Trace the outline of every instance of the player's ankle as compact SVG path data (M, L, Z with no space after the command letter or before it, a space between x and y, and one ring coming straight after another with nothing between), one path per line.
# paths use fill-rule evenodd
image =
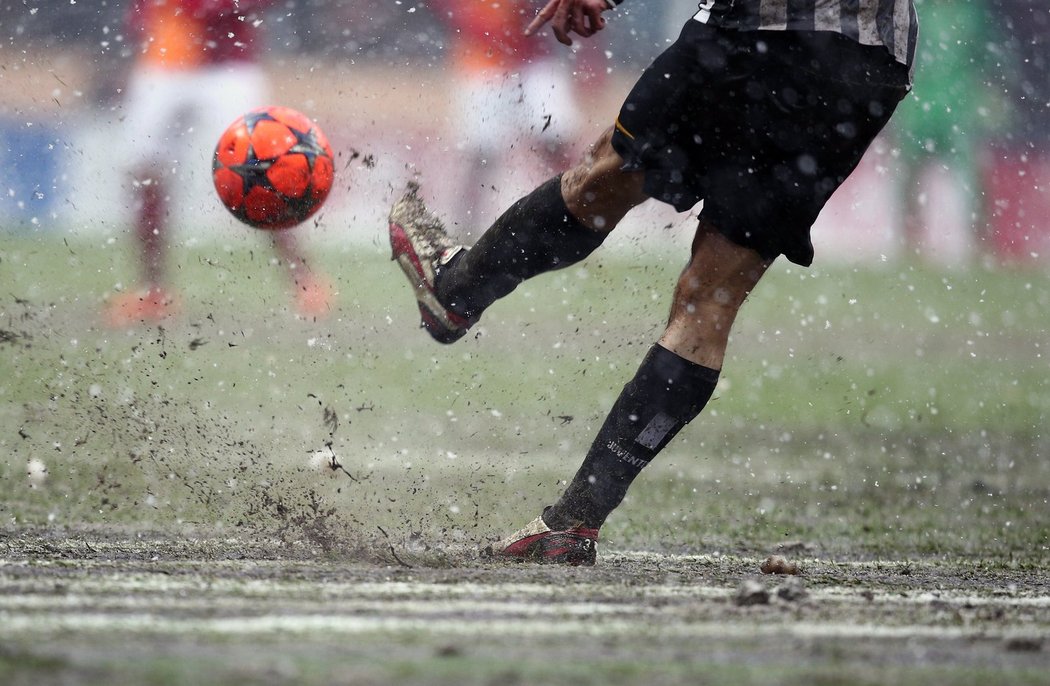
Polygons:
M476 321L480 315L480 311L474 312L463 299L449 293L447 288L443 288L443 285L448 283L447 277L466 254L466 249L459 251L449 259L446 263L438 265L435 270L434 283L434 295L443 306L453 313L471 321Z
M579 528L599 530L604 522L604 517L599 521L592 517L587 517L571 511L560 501L554 505L545 507L541 515L543 522L553 531L562 531Z

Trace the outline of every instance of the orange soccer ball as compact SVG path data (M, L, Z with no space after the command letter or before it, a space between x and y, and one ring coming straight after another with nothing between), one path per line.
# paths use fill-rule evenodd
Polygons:
M215 150L213 160L213 182L223 205L238 219L251 226L262 229L282 229L301 223L315 213L325 201L333 185L334 169L332 150L325 135L318 126L302 113L286 107L269 106L253 110L234 121L221 136Z

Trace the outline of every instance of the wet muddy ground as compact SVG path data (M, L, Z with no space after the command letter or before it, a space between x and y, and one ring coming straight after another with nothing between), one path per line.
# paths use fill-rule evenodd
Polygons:
M603 550L594 568L568 568L485 561L467 549L323 551L305 542L217 536L195 530L179 536L144 532L87 530L61 532L7 531L0 538L0 661L8 683L115 683L125 679L167 683L636 683L642 676L648 683L837 683L848 675L850 683L919 683L950 678L955 683L1044 683L1050 664L1050 582L1043 570L970 559L855 560L810 558L800 545L777 551L802 567L798 576L762 575L759 558L728 554L693 556Z

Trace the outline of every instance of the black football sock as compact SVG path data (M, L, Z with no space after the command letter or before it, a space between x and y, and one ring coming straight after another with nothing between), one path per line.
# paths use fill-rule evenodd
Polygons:
M557 503L544 511L543 520L553 530L562 530L576 526L599 528L609 514L619 505L636 476L660 452L682 427L698 415L712 395L720 372L689 361L655 344L642 362L634 378L625 386L596 437L581 467Z
M545 272L566 267L585 258L603 242L607 234L589 229L581 223L569 212L561 192L561 175L549 180L519 200L500 216L469 250L458 255L439 270L435 285L438 298L449 309L469 319L476 320L485 309L498 299L508 294L524 280Z

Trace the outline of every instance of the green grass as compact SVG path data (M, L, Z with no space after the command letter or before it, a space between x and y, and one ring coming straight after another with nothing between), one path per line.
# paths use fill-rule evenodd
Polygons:
M683 255L604 253L577 267L532 280L486 314L478 333L450 347L436 346L418 331L410 295L383 247L327 247L320 259L341 291L334 315L322 323L295 320L281 266L246 235L228 245L174 250L173 279L182 297L184 317L166 327L115 332L98 325L104 299L134 272L124 246L102 238L6 237L0 253L0 515L9 523L168 525L186 521L223 526L270 521L300 529L353 520L394 535L422 533L465 542L529 518L574 470L610 404L660 330ZM676 550L759 549L783 540L804 540L833 551L970 555L980 551L1046 559L1050 528L1045 516L1050 478L1045 420L1050 411L1046 350L1050 323L1050 277L1042 270L936 270L912 264L800 269L785 263L776 265L741 313L716 398L642 478L607 527L612 545ZM308 454L330 442L349 474L323 479L306 468ZM29 458L43 459L51 475L44 487L29 489L23 472Z

